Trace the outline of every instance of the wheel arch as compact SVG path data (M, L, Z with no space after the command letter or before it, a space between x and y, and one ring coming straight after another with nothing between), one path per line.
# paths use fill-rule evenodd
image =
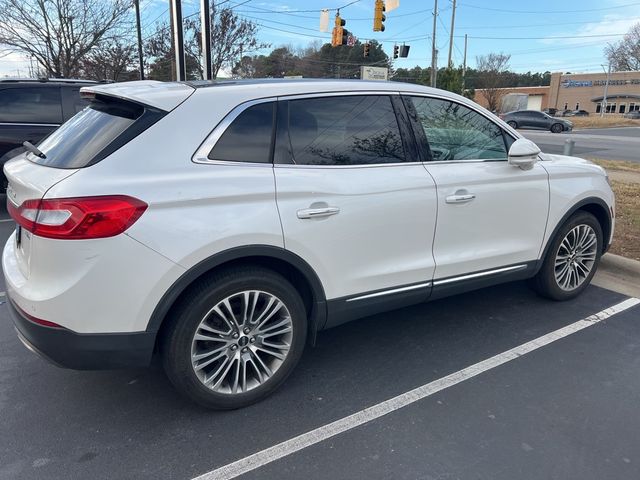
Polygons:
M300 294L307 310L309 325L308 339L313 345L318 330L324 326L327 317L326 300L323 286L314 270L310 267L308 263L294 253L279 247L264 245L253 245L233 248L216 254L203 260L185 272L165 293L151 315L146 331L156 335L156 342L168 316L172 308L189 288L197 283L202 277L220 269L244 265L259 265L270 269L282 275L290 281Z
M603 245L602 254L606 252L609 246L609 241L612 225L611 213L608 204L602 198L596 197L588 197L578 202L571 207L556 224L552 233L548 238L540 259L538 269L540 268L545 259L551 244L556 236L559 230L573 214L581 210L590 213L596 217L601 226L603 234Z

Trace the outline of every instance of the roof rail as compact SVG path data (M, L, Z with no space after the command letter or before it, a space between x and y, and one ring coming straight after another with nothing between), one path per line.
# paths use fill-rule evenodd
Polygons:
M45 78L47 77L37 78L0 78L0 82L7 83L33 82L37 82L44 83L49 82L72 83L81 83L92 84L99 83L93 80L77 79Z

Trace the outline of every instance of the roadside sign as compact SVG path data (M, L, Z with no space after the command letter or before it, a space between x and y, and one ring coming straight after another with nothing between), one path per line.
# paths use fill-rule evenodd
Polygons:
M361 66L361 79L366 80L377 80L384 81L388 80L388 68L384 67Z

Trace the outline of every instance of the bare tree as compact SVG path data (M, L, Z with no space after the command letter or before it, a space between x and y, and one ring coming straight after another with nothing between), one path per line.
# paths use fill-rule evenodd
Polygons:
M222 68L234 65L241 57L244 52L265 48L270 45L258 42L257 37L258 26L254 23L244 19L235 14L231 8L222 8L224 9L214 11L212 26L211 44L212 56L212 74L215 79Z
M610 62L612 70L616 71L631 71L640 70L640 22L631 27L628 33L619 42L612 44L608 44L605 48L605 54Z
M98 80L105 80L118 81L129 80L139 77L139 72L130 68L136 64L137 49L135 45L124 43L117 39L113 43L101 45L92 49L81 61L81 69L85 77Z
M487 103L487 108L492 111L497 111L506 92L503 88L505 84L506 74L508 72L510 55L501 53L490 53L486 55L476 57L477 69L478 76L477 81L477 88L482 89L481 93Z
M68 77L77 75L80 70L81 59L102 42L107 41L128 19L128 13L131 3L127 0L0 0L0 44L10 50L22 53L35 59L49 75L57 77Z

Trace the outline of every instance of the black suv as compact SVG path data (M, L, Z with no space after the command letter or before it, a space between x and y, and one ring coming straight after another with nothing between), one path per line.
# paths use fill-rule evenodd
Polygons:
M4 168L4 163L11 158L25 150L22 146L24 140L36 144L63 123L85 107L89 102L80 97L79 89L83 86L97 83L91 81L64 79L1 79L0 84L0 169ZM3 171L0 176L0 191L4 193L6 182Z

